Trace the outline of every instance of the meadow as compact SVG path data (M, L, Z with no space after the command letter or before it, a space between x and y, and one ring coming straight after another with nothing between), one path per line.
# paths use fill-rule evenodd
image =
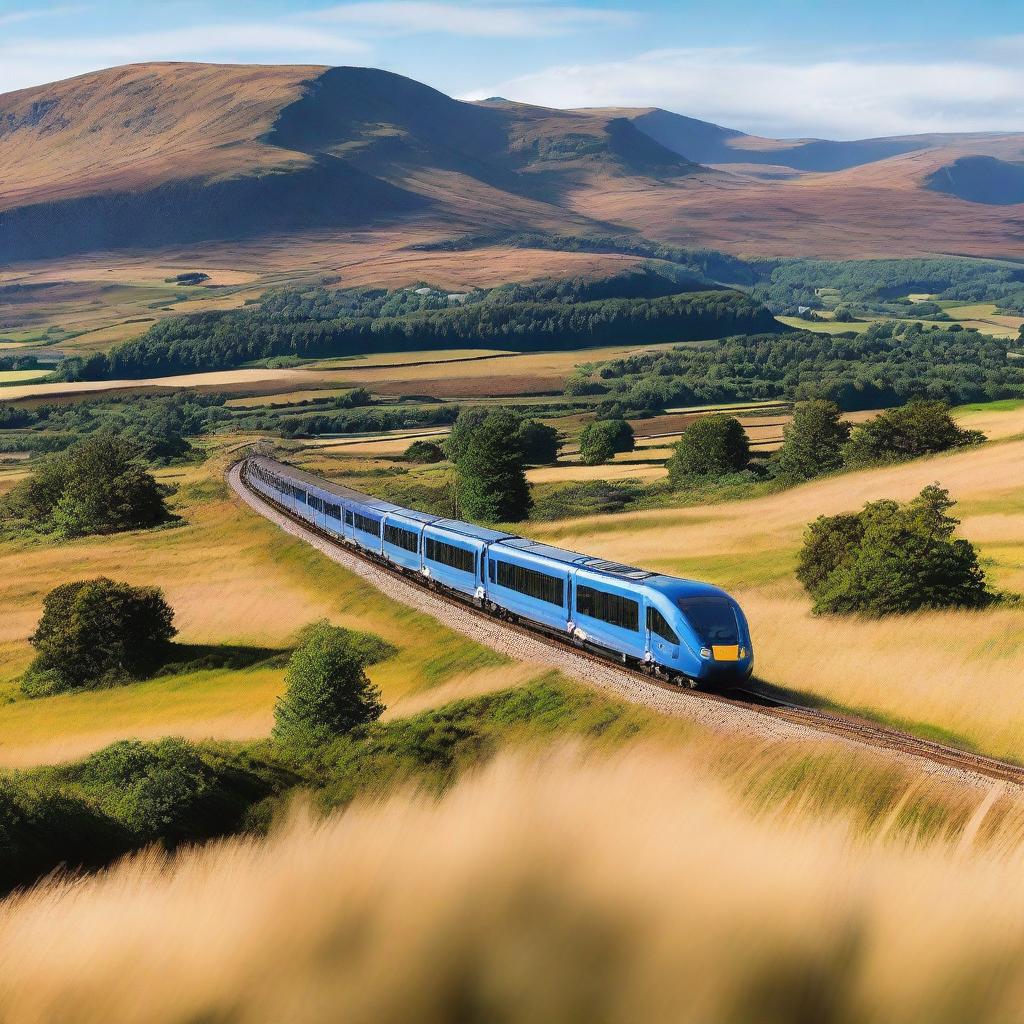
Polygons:
M171 505L181 521L170 528L58 543L0 542L0 765L30 765L77 757L124 736L251 739L269 733L274 703L283 686L283 658L297 629L323 616L347 627L376 633L400 649L395 656L369 670L391 708L401 709L406 698L423 707L423 692L438 686L443 701L499 685L487 672L499 668L522 680L522 668L508 665L506 659L389 600L302 543L291 539L231 497L221 477L226 462L217 456L202 466L161 471L158 477L178 488ZM161 586L175 610L180 648L173 661L185 662L184 670L125 687L30 700L19 697L16 680L33 655L27 639L38 620L45 592L62 582L103 575L133 583ZM241 663L241 667L208 666L209 660ZM541 670L525 670L529 679Z

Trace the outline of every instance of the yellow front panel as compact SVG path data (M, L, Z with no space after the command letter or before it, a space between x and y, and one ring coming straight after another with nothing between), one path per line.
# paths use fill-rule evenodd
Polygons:
M714 659L718 661L736 661L740 659L739 648L738 644L729 646L713 646L712 651Z

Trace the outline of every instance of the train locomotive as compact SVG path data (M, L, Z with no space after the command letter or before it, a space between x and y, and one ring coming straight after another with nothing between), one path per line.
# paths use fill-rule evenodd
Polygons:
M251 456L242 463L242 479L258 494L341 542L495 614L564 638L683 687L712 689L741 682L752 673L753 654L748 625L740 606L724 591L709 584L672 577L565 550L496 530L407 509L325 480L264 456Z

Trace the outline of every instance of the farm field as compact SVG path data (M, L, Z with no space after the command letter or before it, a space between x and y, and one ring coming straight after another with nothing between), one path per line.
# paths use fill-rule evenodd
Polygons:
M0 385L15 385L23 383L28 383L46 376L49 372L46 370L15 370L13 371L0 371Z
M525 391L558 392L575 367L583 363L619 358L638 351L672 347L659 345L623 345L545 353L509 354L487 350L467 356L465 350L443 350L414 354L393 352L365 357L371 366L361 366L362 359L330 360L297 368L223 370L146 379L27 384L4 390L4 400L114 392L150 388L196 388L263 392L267 404L305 399L304 391L320 395L361 385L385 396L403 396L411 392L437 398L516 397ZM263 401L262 396L248 395L238 400L254 405Z

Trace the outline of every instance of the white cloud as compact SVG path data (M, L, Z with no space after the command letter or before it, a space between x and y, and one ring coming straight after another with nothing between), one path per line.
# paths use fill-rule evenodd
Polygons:
M559 66L487 85L463 98L481 98L495 94L548 106L656 106L751 132L777 136L809 135L844 138L940 131L1024 130L1024 69L1018 61L974 58L925 62L864 60L779 61L747 49L675 49L654 51L621 61Z
M42 18L67 16L89 10L91 8L84 6L61 6L34 10L24 9L0 14L0 27L18 24Z
M189 26L153 32L89 37L49 37L21 38L0 44L0 93L65 78L119 64L150 61L202 59L225 61L248 61L261 58L273 62L292 56L324 63L365 53L368 49L365 43L315 26L275 23L239 23Z
M623 10L600 10L582 7L541 4L500 5L435 2L428 0L372 0L339 5L319 12L313 16L318 20L335 22L388 33L407 34L429 33L498 38L525 38L558 35L586 29L615 28L634 23L634 14Z

